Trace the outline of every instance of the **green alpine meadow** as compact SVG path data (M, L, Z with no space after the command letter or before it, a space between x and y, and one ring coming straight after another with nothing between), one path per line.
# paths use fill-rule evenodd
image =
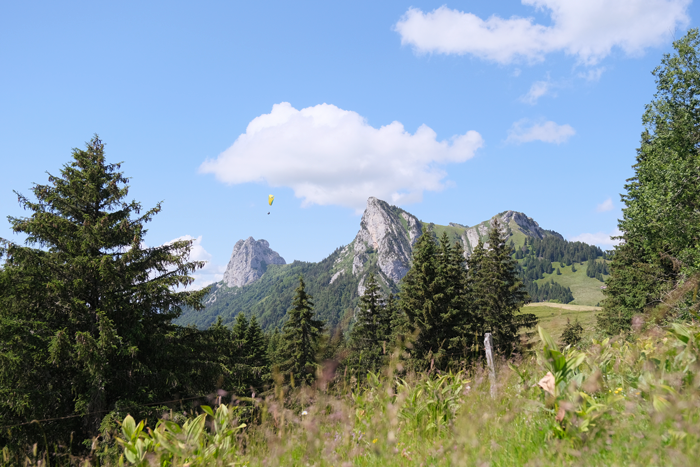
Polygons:
M5 466L443 466L686 466L700 463L700 68L700 30L689 29L653 71L657 90L641 117L644 127L630 177L621 187L622 218L618 220L619 241L611 251L549 231L522 212L506 210L474 226L432 223L375 196L368 197L356 236L317 262L287 261L262 237L237 240L226 269L206 287L192 286L208 261L194 259L199 240L185 237L154 246L147 235L168 202L143 205L130 196L140 182L128 177L131 161L113 162L106 144L96 134L28 193L14 192L25 216L7 216L14 238L0 238L0 465ZM265 218L277 215L282 196L268 195ZM249 128L248 139L270 122L262 119ZM412 9L402 21L408 22L419 10Z

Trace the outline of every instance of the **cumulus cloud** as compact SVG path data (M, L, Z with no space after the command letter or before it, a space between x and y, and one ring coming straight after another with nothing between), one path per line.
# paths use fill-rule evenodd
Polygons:
M181 240L188 240L193 241L192 247L190 253L189 261L205 261L207 265L191 274L195 281L187 288L190 290L198 290L208 285L222 280L225 270L224 266L214 264L212 261L212 256L202 245L202 235L196 238L189 235L184 235L165 243L166 245Z
M537 103L538 99L550 93L552 86L551 82L549 80L545 81L537 81L532 84L527 94L520 97L521 102L533 105Z
M274 105L271 112L257 117L250 122L245 133L240 135L232 145L215 159L209 159L200 166L200 173L213 173L218 180L231 184L263 181L273 187L287 186L293 189L296 196L303 199L302 205L340 205L352 208L359 212L364 208L368 197L375 196L398 205L420 201L424 191L438 191L444 189L446 173L440 166L449 163L459 163L470 159L484 143L480 133L473 131L454 136L448 141L438 141L436 133L424 124L412 135L398 121L376 129L356 112L341 109L333 105L323 104L298 110L284 102Z
M523 143L537 141L559 144L565 142L577 132L569 124L559 125L552 121L547 121L539 123L532 123L527 119L523 119L514 123L509 130L506 142L518 144Z
M541 61L547 53L562 52L576 57L580 62L591 65L610 54L613 47L618 47L628 54L638 54L648 47L659 45L667 41L675 29L687 27L690 20L687 12L691 0L522 0L523 4L548 13L551 18L551 25L536 24L533 18L513 17L506 19L494 15L485 20L471 13L467 13L442 6L428 13L416 8L410 8L396 24L394 29L400 34L402 43L410 45L419 53L468 54L484 59L500 63L509 63L517 59L524 59L531 62Z
M609 211L614 209L613 203L611 198L607 198L603 203L597 205L596 210L598 212L604 212Z
M584 233L570 238L569 241L580 241L585 243L602 247L608 247L620 244L620 239L613 239L612 237L620 236L621 234L620 230L616 228L610 233L599 232L597 233Z

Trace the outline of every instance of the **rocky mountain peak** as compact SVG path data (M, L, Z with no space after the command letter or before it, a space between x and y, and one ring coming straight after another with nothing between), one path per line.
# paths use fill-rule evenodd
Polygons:
M542 229L536 221L521 212L509 210L501 213L484 222L472 227L467 227L454 223L450 223L451 226L465 229L462 235L462 242L464 246L465 256L469 256L480 239L488 246L487 239L489 231L493 227L495 219L497 218L508 238L517 231L528 237L542 239L548 236L556 236L563 239L561 235L553 231Z
M276 252L269 248L269 244L266 240L262 239L256 241L252 236L244 240L239 240L234 246L232 254L223 277L223 281L230 287L241 287L250 284L263 276L268 264L283 265L287 262Z
M422 232L421 222L414 216L399 208L391 205L374 197L370 197L360 223L360 229L352 243L345 248L336 262L337 273L333 276L332 282L344 272L351 273L356 276L363 274L370 266L376 265L379 275L396 283L404 276L410 267L412 248L415 242ZM359 290L362 294L364 281L360 281Z

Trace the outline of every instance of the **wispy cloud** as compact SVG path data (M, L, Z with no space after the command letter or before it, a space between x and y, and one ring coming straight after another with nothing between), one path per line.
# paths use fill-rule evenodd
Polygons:
M522 102L532 105L536 104L539 98L551 93L552 87L552 83L548 80L544 81L537 81L532 84L527 94L521 96L519 100Z
M609 211L614 209L614 206L611 198L607 198L603 203L597 205L596 210L598 212L604 212Z
M552 121L536 122L534 123L527 119L523 119L515 122L509 130L506 142L517 144L538 141L559 144L563 143L576 134L574 128L567 124L559 125Z
M189 240L193 242L190 252L189 261L206 261L205 266L190 275L196 280L187 288L190 290L197 290L215 282L219 282L223 279L223 275L225 271L225 266L215 264L212 260L212 255L206 251L202 244L202 235L196 238L189 235L184 235L165 243L170 244L176 241L185 240Z
M641 54L646 48L665 44L676 29L686 27L690 21L688 10L691 0L592 0L582 1L560 0L522 0L523 4L548 13L552 17L550 26L535 23L533 18L512 17L507 19L495 15L483 19L471 13L459 11L442 6L430 12L411 7L395 25L395 30L400 34L402 44L414 46L416 53L467 54L498 63L509 63L521 58L531 62L541 61L549 53L564 52L577 58L582 64L593 65L609 55L615 46L628 54Z
M606 69L606 67L599 67L594 69L588 70L585 72L578 73L578 76L585 79L590 82L595 82L599 81L603 73Z
M610 233L599 232L597 233L583 233L568 239L571 241L580 241L585 243L602 247L608 247L620 244L620 240L611 238L621 235L620 230L616 228Z

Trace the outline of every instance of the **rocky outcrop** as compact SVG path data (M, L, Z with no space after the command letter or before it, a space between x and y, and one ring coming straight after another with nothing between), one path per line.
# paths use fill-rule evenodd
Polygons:
M366 271L374 265L378 271L381 280L390 280L396 283L404 276L410 267L412 248L422 232L422 223L414 216L401 209L376 198L370 197L360 223L360 229L352 243L344 249L336 262L337 271L332 278L331 282L341 275L343 271L347 270L355 276L363 276ZM362 294L364 281L362 279L358 286L358 293Z
M459 224L453 223L449 226L463 228L462 240L466 257L470 256L472 251L480 239L484 242L485 246L488 247L487 237L490 230L494 226L494 221L497 217L502 228L508 237L512 236L515 231L520 232L526 236L540 239L550 236L556 236L563 239L561 235L553 231L542 229L536 221L520 212L510 210L499 214L473 227L468 228Z
M262 239L256 241L252 236L245 240L239 240L235 245L229 262L223 277L223 281L230 287L241 287L249 284L262 277L268 265L273 264L278 265L282 265L286 264L285 260L276 252L269 248L269 244L266 240Z

